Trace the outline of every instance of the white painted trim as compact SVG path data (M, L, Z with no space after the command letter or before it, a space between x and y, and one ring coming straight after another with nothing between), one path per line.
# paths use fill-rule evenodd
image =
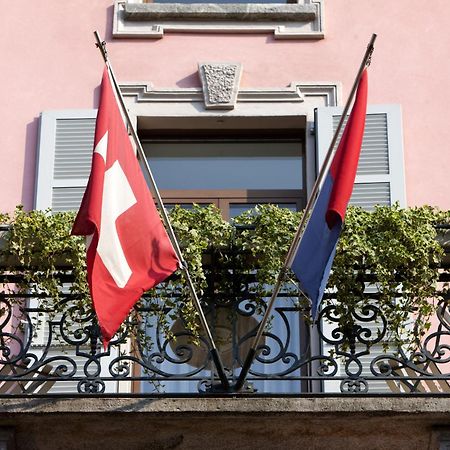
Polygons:
M260 103L273 102L277 103L292 102L304 102L314 98L323 98L323 106L337 106L340 101L340 95L341 87L339 83L323 81L324 82L314 82L292 81L288 87L272 88L240 88L237 97L237 103ZM124 97L131 99L136 103L169 103L204 102L203 90L200 88L154 88L152 84L147 82L121 82L120 87Z
M400 207L406 207L406 194L405 171L403 140L403 131L401 105L389 105L371 106L370 111L373 113L380 113L385 112L387 115L388 125L389 164L391 175L390 181L391 183L391 198L395 201L399 202Z
M155 102L159 101L186 102L205 102L202 88L163 88L155 89L151 84L143 82L125 82L119 84L123 95L129 97L135 97L136 102ZM303 101L302 86L302 82L292 82L289 87L281 88L239 89L237 96L237 102L295 101L299 102ZM323 90L330 89L332 86L321 86ZM304 85L308 89L309 85Z

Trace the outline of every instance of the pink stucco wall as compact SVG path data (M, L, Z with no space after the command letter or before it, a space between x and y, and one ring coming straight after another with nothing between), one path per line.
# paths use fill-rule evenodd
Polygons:
M0 161L2 185L0 192L0 210L12 210L17 203L24 203L28 209L32 206L34 183L35 157L39 113L44 110L57 109L92 108L96 105L95 90L101 78L102 60L94 45L93 29L98 29L101 35L106 35L110 54L118 77L121 81L146 80L159 87L194 86L199 84L196 74L198 60L239 60L245 68L241 85L248 87L286 86L292 81L340 81L345 99L366 45L373 31L379 34L370 74L369 103L401 103L403 110L406 177L408 205L417 205L427 203L450 209L450 198L447 179L449 156L450 129L446 112L450 101L450 92L446 85L450 70L450 63L446 56L450 43L450 35L447 31L450 15L448 0L425 3L421 0L325 0L325 39L318 41L276 41L269 35L167 35L160 40L111 39L112 0L75 0L60 2L49 0L37 0L30 2L7 2L0 19L0 55L3 69L0 74Z

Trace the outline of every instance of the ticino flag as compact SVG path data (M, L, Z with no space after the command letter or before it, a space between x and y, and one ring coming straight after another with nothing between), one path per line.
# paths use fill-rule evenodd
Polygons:
M337 244L342 228L348 203L352 193L361 147L364 132L367 102L367 73L365 69L358 85L355 102L338 147L324 182L297 250L292 260L291 267L300 282L300 288L311 300L313 319L317 316L318 307L324 293L334 258Z
M75 235L85 235L87 239L87 266L89 287L101 330L105 348L142 294L166 278L178 268L178 259L162 223L131 144L113 92L106 67L102 78L100 102L96 125L94 147L90 178L77 216L71 233Z

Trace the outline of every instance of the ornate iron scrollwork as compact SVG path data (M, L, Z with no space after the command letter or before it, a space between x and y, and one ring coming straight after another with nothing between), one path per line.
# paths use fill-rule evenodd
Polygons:
M216 380L208 350L208 342L202 335L192 336L179 316L169 320L170 333L166 334L167 322L163 326L154 312L155 300L142 302L134 315L105 350L94 314L78 307L75 294L62 294L57 310L50 310L43 294L32 294L18 298L13 291L5 289L0 295L0 395L7 395L19 386L22 393L35 394L31 386L52 383L51 393L65 391L70 395L110 394L117 391L117 383L127 383L127 389L143 390L149 394L174 393L214 392ZM318 326L311 327L304 319L290 291L281 294L274 309L270 327L265 331L253 365L244 392L258 391L258 394L323 392L335 389L347 394L365 394L383 386L385 393L397 388L399 392L440 392L450 380L450 315L448 309L448 293L439 302L434 326L413 351L401 348L392 348L386 353L379 351L381 344L387 344L388 324L370 293L346 312L346 322L341 320L340 309L331 304L321 309ZM254 274L239 274L239 267L228 266L224 269L231 276L225 290L218 291L214 283L214 270L210 272L210 289L205 292L205 312L223 355L228 377L232 381L238 374L254 336L265 306L264 302L257 301L251 290ZM170 305L161 305L156 302L159 313L171 318L176 313ZM0 281L7 282L6 275L0 273Z

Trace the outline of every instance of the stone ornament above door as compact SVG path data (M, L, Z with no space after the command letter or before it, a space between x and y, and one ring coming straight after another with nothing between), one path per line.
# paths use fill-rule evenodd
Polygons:
M210 62L198 63L200 81L201 79L205 105L205 109L234 109L239 89L242 67L240 63L230 63L222 62L216 63Z

